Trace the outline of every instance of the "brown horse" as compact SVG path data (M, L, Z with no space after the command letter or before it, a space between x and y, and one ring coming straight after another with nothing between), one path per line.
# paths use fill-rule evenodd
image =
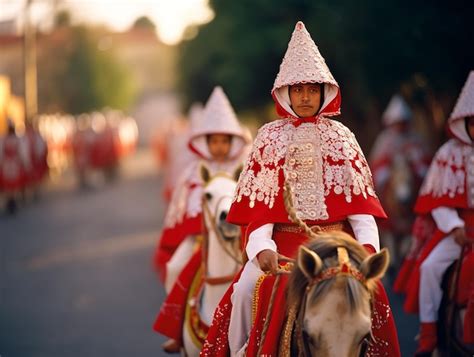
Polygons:
M383 276L389 264L389 255L387 249L370 256L359 243L347 234L342 232L332 232L323 234L318 234L318 238L299 248L297 261L289 279L288 288L288 317L280 347L280 356L306 356L347 357L363 355L371 336L371 303L377 280Z

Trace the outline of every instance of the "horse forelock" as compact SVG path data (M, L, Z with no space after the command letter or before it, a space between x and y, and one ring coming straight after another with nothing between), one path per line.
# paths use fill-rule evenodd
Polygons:
M216 180L220 178L222 178L230 180L234 182L236 182L232 175L224 171L219 171L211 176L209 180L205 183L204 188L208 187L209 186Z
M351 237L344 233L340 232L330 232L322 235L318 238L308 243L307 247L318 254L323 263L323 270L332 267L338 266L337 247L345 247L349 255L350 262L354 267L358 268L360 264L368 255L364 248ZM364 307L366 302L367 290L371 295L376 286L373 283L363 284L349 275L337 275L336 277L319 282L314 288L310 289L309 294L307 298L310 305L313 306L333 288L336 281L339 281L345 291L351 312L357 311ZM299 306L309 284L308 278L303 273L299 267L295 267L290 277L287 290L289 306Z

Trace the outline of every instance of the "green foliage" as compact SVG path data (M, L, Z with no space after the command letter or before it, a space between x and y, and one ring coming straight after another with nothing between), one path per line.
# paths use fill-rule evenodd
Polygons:
M142 16L138 18L137 18L134 23L132 27L134 28L149 29L154 31L156 27L156 26L152 20L148 17L146 16Z
M119 109L127 109L134 97L134 87L127 69L117 61L110 46L100 46L101 39L107 42L107 35L96 33L85 27L73 27L62 32L59 41L55 42L47 51L47 58L42 60L45 67L40 68L40 81L43 80L42 100L40 103L42 111L58 110L74 114L102 109L108 107Z
M71 22L71 15L69 11L67 10L62 10L55 14L54 19L54 26L55 28L66 27L70 26Z
M435 1L365 0L242 0L236 1L214 0L210 2L216 14L213 21L201 27L195 38L182 44L179 67L181 76L180 83L188 102L207 99L214 85L221 84L237 109L246 111L263 107L271 100L270 92L295 24L299 19L304 22L341 87L344 121L361 129L366 126L377 128L378 119L390 96L400 89L412 104L428 106L428 101L439 101L447 114L474 62L472 14L474 9L474 2L455 0L448 2Z

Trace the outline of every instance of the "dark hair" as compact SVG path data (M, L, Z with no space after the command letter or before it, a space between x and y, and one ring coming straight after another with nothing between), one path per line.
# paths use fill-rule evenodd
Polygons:
M232 142L233 136L234 135L228 134L223 134L225 133L219 134L220 133L217 133L213 134L206 134L206 142L209 143L210 139L211 136L214 135L225 135L229 138L229 142Z
M468 116L470 117L465 117L464 122L465 120L465 129L468 136L471 140L474 140L474 139L471 135L469 129L469 122L472 120L474 123L474 116Z

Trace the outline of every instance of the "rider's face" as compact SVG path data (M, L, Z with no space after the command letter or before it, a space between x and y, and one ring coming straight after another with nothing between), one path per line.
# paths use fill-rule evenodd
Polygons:
M230 151L232 139L232 135L222 134L212 134L207 137L207 143L209 151L213 159L219 162L225 161L228 157Z
M321 95L321 85L317 83L308 83L304 84L297 84L290 86L289 91L290 100L292 109L298 116L302 118L309 117L316 115L320 107Z

